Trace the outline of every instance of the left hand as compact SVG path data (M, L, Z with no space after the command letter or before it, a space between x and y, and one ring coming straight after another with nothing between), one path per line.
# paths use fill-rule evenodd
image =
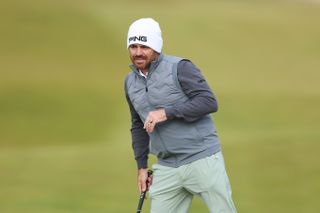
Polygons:
M152 175L148 177L148 169L144 169L142 168L138 170L138 188L140 193L142 192L146 192L148 188L152 185L152 177L153 179Z
M167 119L167 117L164 108L153 111L149 112L149 113L145 121L144 126L144 130L145 128L147 132L150 133L154 130L155 125L160 122L166 121Z

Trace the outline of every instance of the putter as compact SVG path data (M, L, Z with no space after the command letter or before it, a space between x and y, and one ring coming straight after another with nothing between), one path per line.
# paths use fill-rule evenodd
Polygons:
M148 190L148 184L147 187L145 192L141 192L140 194L138 206L137 211L137 213L140 213L142 208L145 197ZM148 177L149 177L151 176L153 172L150 170L148 170ZM149 184L148 183L148 179L146 183Z

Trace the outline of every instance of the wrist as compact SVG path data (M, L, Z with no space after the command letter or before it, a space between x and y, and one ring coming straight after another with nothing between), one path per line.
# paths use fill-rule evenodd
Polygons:
M167 116L166 110L167 109L163 108L161 110L161 121L164 121L168 119Z
M138 176L142 175L147 174L148 170L148 168L141 168L139 169L138 170Z

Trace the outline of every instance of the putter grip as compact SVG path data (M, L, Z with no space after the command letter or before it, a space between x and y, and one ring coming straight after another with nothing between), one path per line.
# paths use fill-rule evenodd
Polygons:
M145 192L141 192L140 194L138 206L137 211L137 213L140 213L142 208L143 203L145 198L146 193L148 190L148 185L147 188ZM153 172L150 170L148 170L148 177L149 177L151 176ZM148 183L148 179L146 183L147 185Z

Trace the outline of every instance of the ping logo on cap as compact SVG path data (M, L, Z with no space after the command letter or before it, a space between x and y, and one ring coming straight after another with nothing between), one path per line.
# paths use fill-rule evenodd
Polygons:
M129 38L129 44L132 40L134 42L138 40L138 41L147 42L147 36L133 36Z

